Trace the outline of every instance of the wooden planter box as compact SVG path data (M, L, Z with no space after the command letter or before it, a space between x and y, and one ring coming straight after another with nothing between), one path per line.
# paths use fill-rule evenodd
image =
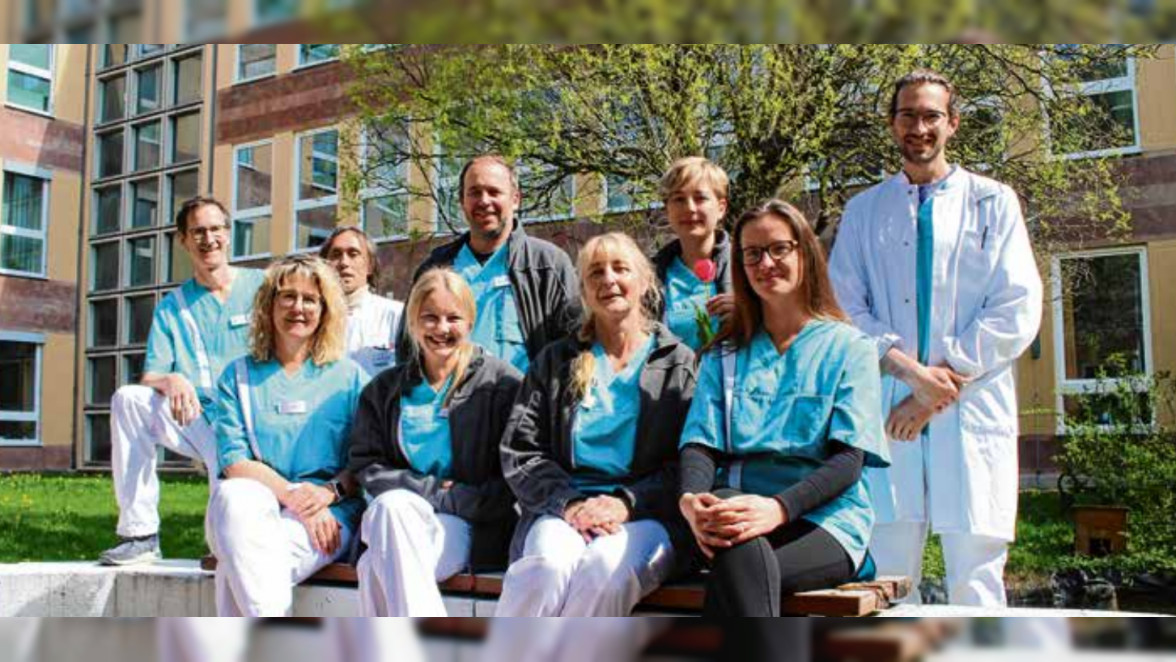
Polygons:
M1074 521L1076 536L1076 553L1083 556L1100 557L1126 552L1127 541L1126 534L1127 528L1128 508L1113 506L1072 506L1071 511Z

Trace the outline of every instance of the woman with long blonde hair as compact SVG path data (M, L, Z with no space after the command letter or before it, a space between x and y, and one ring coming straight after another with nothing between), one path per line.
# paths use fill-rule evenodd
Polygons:
M250 354L231 363L219 380L216 428L220 464L224 478L211 497L207 518L210 543L218 559L216 575L217 614L223 616L285 616L292 606L293 586L347 552L364 505L346 468L352 421L367 374L345 355L346 302L335 272L317 257L295 255L270 265L254 302Z
M532 364L517 399L502 444L504 474L523 510L511 547L511 565L505 577L496 615L571 616L626 615L640 600L689 561L690 534L674 511L676 445L694 386L694 353L656 321L657 286L652 266L631 238L617 232L592 238L579 253L578 264L585 318L578 335L549 345Z
M410 361L382 373L364 389L356 418L349 464L371 502L362 520L361 536L368 549L358 561L361 616L446 616L438 583L466 569L499 570L505 566L507 544L516 520L513 497L503 478L498 448L522 375L508 363L494 357L473 342L471 332L476 320L476 300L465 279L451 269L437 268L425 272L415 284L408 301L405 320L412 351Z
M781 595L833 586L853 579L863 567L874 513L862 477L863 466L884 467L889 463L880 410L880 380L875 344L848 323L833 294L820 242L799 210L784 201L771 200L742 214L733 232L735 310L702 357L698 385L681 438L682 483L679 506L694 535L697 550L711 563L704 612L710 616L779 616Z

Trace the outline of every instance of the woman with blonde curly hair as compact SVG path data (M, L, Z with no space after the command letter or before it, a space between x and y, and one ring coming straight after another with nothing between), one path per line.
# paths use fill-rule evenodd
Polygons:
M512 564L505 577L497 616L623 616L679 568L679 561L688 560L692 541L684 523L674 511L676 447L694 387L694 353L655 319L658 291L653 268L632 239L616 232L592 238L579 253L578 265L585 316L578 335L549 345L531 366L515 403L501 446L504 473L523 510L511 547Z
M293 586L347 552L363 506L353 479L346 470L351 424L367 374L345 355L346 302L336 274L321 260L311 256L295 256L270 265L254 303L249 354L231 363L219 381L219 407L215 426L223 478L211 499L207 517L210 542L218 561L216 580L217 613L222 616L284 616L291 607Z

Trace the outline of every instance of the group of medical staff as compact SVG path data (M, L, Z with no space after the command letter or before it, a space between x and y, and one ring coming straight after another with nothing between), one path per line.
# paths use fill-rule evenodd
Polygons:
M281 616L292 611L294 585L338 559L357 563L362 616L445 616L438 583L465 570L506 569L497 615L624 616L663 582L707 568L705 615L780 615L781 596L886 574L921 578L922 551L930 531L943 539L949 600L960 605L1004 606L1003 569L1016 524L1018 416L1011 369L1039 330L1042 287L1017 196L1009 187L949 163L945 149L960 121L955 88L935 72L917 71L896 82L888 116L904 170L848 202L830 257L799 208L774 198L742 213L724 230L730 181L721 168L700 156L677 160L659 186L674 239L650 260L631 237L613 231L589 239L573 261L557 246L526 234L516 221L522 195L513 165L494 154L471 159L460 173L460 200L470 231L433 251L417 270L405 305L380 296L377 248L358 227L339 227L317 254L281 258L263 272L229 265L229 219L222 204L206 196L187 201L176 214L177 233L196 275L161 302L154 314L143 381L119 389L112 404L113 474L121 541L100 560L118 566L160 559L157 460L160 447L200 460L209 470L208 542L216 557L217 612L225 616Z

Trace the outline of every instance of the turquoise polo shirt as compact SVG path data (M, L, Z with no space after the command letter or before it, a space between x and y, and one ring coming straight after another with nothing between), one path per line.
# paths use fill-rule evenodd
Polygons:
M484 264L479 262L467 243L459 252L452 266L470 285L476 301L477 317L471 336L472 340L498 358L510 363L521 372L526 373L529 362L519 314L508 273L509 244L503 244Z

